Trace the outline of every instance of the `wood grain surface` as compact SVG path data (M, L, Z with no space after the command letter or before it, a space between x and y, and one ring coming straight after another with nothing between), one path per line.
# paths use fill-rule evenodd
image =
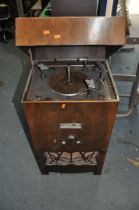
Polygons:
M16 18L16 46L50 46L71 45L125 45L125 22L124 18L118 17L51 17L47 18Z
M62 103L51 103L53 104L45 103L35 103L31 102L29 103L23 102L24 110L30 133L32 140L31 146L33 145L35 156L41 170L44 170L46 167L43 162L42 155L43 157L43 152L80 152L99 151L98 165L95 169L96 174L100 174L101 173L106 153L108 148L110 136L111 134L117 110L118 102L103 102L102 103L96 102L88 103L84 102L80 103L66 103L64 109L61 107ZM82 129L60 129L59 124L62 123L82 123L83 125ZM78 146L74 141L69 143L68 136L73 135L82 143ZM66 141L66 145L62 145L62 141Z
M109 102L111 103L105 102L100 103L94 102L87 103L81 102L83 103L66 103L64 110L62 107L62 103L55 103L51 104L47 103L23 103L25 113L32 139L35 149L39 149L43 150L56 152L61 151L87 151L100 150L103 148L107 147L108 142L110 137L117 109L118 102ZM72 144L68 145L68 143L62 147L61 140L67 140L69 135L75 135L82 143L79 145ZM81 123L84 127L81 129L60 129L60 123ZM56 143L53 141L56 140Z

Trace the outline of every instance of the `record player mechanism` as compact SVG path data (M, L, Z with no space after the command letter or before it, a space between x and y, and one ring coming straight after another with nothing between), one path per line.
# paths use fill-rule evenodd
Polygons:
M103 66L104 65L99 62L93 62L93 65L87 65L87 62L85 58L82 65L76 65L74 68L74 65L69 65L64 68L66 69L54 71L48 79L48 84L51 90L64 96L74 96L84 94L92 90L96 91L95 84L95 83L99 83L103 79L101 77L102 73L106 75L106 71ZM45 69L49 69L47 66ZM105 79L104 75L103 78L104 76L103 80ZM101 65L101 69L100 67ZM90 68L91 66L91 70Z
M112 93L112 85L110 79L108 75L108 68L107 64L104 60L99 61L95 60L96 61L87 62L86 59L80 59L83 60L81 63L77 60L76 62L71 61L60 63L62 62L53 62L55 61L47 62L35 63L35 70L32 75L32 82L30 87L31 91L30 91L28 96L28 100L55 100L59 100L70 99L68 100L93 99L98 100L107 98L112 98L116 97Z
M56 72L49 78L48 83L49 86L51 90L64 96L73 96L81 94L81 90L86 88L85 83L86 78L87 80L87 76L81 72L77 71L73 71L73 73L70 69L70 66L68 66L68 69L66 73L66 71L62 71Z

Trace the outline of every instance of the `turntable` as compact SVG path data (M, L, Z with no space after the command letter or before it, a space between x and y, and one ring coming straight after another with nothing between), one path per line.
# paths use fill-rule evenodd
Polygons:
M66 100L93 99L102 99L112 97L114 98L114 95L112 96L112 85L107 75L108 70L107 67L107 63L104 61L86 61L86 59L81 62L77 58L77 61L73 61L69 62L65 61L65 64L58 61L53 62L47 62L47 64L43 63L44 62L39 63L35 63L35 70L32 76L32 81L30 86L30 90L28 96L28 100L63 100L68 99ZM86 63L84 66L84 61Z
M68 68L67 72L65 71L57 71L50 77L48 81L48 85L49 85L51 90L61 95L66 96L75 96L81 94L82 94L82 90L85 90L86 87L85 82L87 80L87 76L83 73L80 71L72 71L70 70L70 66L68 66Z
M30 48L29 52L32 66L23 97L22 101L26 119L31 137L34 153L40 169L43 174L49 171L75 172L82 171L92 171L96 174L100 174L103 166L105 157L108 147L109 141L116 115L119 99L112 75L110 66L107 60L120 46L124 45L125 41L124 19L119 17L52 17L48 18L18 18L16 21L16 46L25 46ZM29 33L31 25L33 26L31 32Z

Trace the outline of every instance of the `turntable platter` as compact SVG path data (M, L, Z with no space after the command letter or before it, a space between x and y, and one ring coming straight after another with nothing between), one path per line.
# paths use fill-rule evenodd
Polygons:
M67 75L67 71L65 70L57 71L50 75L48 79L48 83L51 90L59 94L66 96L72 96L81 94L86 88L86 85L85 80L89 77L82 72L75 70L71 71L70 74L70 83L68 80Z

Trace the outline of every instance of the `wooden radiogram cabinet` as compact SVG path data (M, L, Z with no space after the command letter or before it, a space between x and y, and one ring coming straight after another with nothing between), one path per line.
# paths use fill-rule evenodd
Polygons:
M43 174L49 171L75 172L84 171L93 171L96 175L101 173L111 134L116 115L119 99L108 62L107 58L121 46L125 44L125 23L123 18L116 17L50 17L48 18L20 18L16 19L16 45L29 47L31 62L32 66L23 96L22 102L27 123L31 138L31 142L33 146L34 153L40 169Z

